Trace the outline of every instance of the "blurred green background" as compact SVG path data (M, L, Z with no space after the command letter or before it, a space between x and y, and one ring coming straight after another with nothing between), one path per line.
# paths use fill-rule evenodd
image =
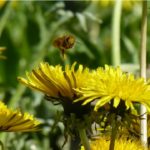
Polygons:
M19 76L25 77L25 71L29 71L38 66L41 61L46 61L53 65L59 64L63 65L67 64L71 64L75 61L91 68L95 68L99 66L104 66L104 64L112 65L112 29L113 11L114 7L113 2L109 5L103 1L65 1L61 0L57 1L11 1L8 2L0 0L0 46L4 46L8 49L3 53L8 59L0 61L0 99L4 101L11 108L19 108L25 112L26 111L32 113L43 122L42 129L40 132L34 133L1 133L0 137L4 144L7 150L62 150L61 146L65 139L63 135L64 127L62 123L58 121L58 110L62 111L62 108L44 100L43 94L29 89L18 83L17 78ZM121 34L120 42L121 46L121 66L126 71L138 72L139 66L140 33L141 23L141 2L131 4L129 3L123 4L120 26ZM74 35L77 41L72 49L71 49L66 52L67 58L63 60L58 49L53 46L52 42L56 37L69 34ZM69 139L63 150L74 150L73 142L72 143ZM150 22L148 22L148 46L150 41ZM150 48L148 47L148 52L147 63L150 64Z

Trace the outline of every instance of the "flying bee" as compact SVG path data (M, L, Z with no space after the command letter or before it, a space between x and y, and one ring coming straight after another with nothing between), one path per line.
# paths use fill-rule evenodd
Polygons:
M75 37L71 35L66 35L59 37L54 40L53 42L53 46L59 49L64 59L65 54L65 51L73 47L75 43Z

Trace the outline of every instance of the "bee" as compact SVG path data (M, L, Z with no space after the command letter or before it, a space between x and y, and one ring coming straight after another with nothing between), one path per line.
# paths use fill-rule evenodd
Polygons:
M59 49L64 59L65 51L73 47L75 43L75 37L71 35L65 35L60 37L59 37L54 40L53 42L53 46Z

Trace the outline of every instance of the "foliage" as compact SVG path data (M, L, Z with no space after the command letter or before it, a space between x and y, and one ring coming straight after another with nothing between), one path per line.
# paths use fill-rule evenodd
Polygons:
M62 107L58 105L54 105L47 101L45 101L43 96L39 93L35 91L32 91L19 84L17 80L17 76L24 75L25 71L29 71L38 66L41 61L46 61L53 65L59 64L63 65L67 64L71 64L75 61L91 68L95 68L99 66L103 66L105 64L112 64L111 55L111 49L112 45L111 40L111 27L113 6L103 7L100 4L89 1L76 1L72 2L66 1L20 1L12 2L5 2L0 9L0 46L3 46L7 48L3 53L7 58L6 60L0 60L0 98L4 100L11 108L18 107L33 114L43 121L42 131L35 133L13 133L1 134L0 136L8 150L10 149L23 150L45 150L49 149L60 150L65 139L63 136L64 127L61 123L57 121L59 116L57 113L62 111ZM139 3L131 9L122 11L121 26L121 50L122 66L124 70L129 71L133 70L138 71L140 39L140 34L141 8ZM55 48L52 43L55 38L60 35L64 35L67 34L75 35L76 41L75 46L66 52L67 56L65 61L61 58L59 49ZM69 149L69 145L73 143L68 141L64 148L65 150ZM148 46L148 58L150 54L150 50ZM148 45L150 41L150 36L148 36ZM148 27L148 33L150 33L150 29ZM149 59L146 61L149 63Z

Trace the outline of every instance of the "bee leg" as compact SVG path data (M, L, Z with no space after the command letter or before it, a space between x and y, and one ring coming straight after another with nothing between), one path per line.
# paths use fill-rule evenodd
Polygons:
M64 58L65 50L63 49L61 49L61 53L63 58Z
M61 49L61 54L64 61L66 59L65 50L66 49Z

